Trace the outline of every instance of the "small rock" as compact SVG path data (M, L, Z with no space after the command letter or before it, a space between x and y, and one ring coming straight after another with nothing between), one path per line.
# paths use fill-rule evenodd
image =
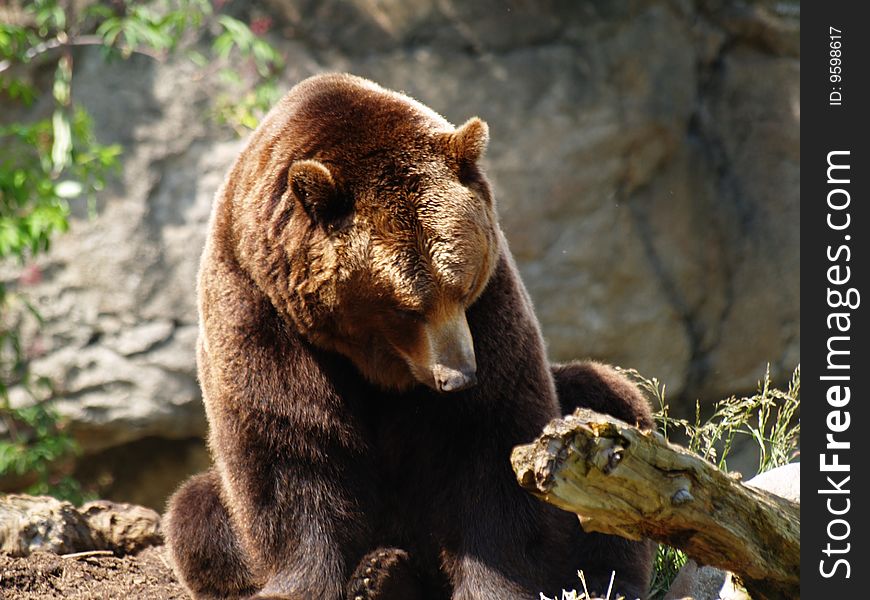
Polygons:
M119 554L135 553L149 546L162 543L159 515L155 511L140 506L102 501L89 502L77 510L71 503L46 496L36 496L9 494L0 496L0 551L13 556L23 557L37 551L66 554L96 550L110 550Z
M160 516L156 511L137 505L100 500L84 504L79 510L93 531L97 533L105 547L123 554L135 553L149 546L161 544L163 540L160 530Z
M800 503L800 463L794 463L779 467L758 475L746 482L746 485L769 492L781 497L795 502Z
M35 551L44 551L59 554L65 554L85 550L100 549L87 522L71 503L46 496L9 495L0 495L0 551L17 557L26 556Z

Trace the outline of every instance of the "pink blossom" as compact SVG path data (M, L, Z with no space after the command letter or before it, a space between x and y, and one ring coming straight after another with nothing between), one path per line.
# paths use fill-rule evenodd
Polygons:
M268 32L272 26L272 19L266 16L262 17L258 17L251 20L250 24L250 28L253 33L257 35L262 35Z
M19 276L19 283L24 286L31 285L35 285L41 282L43 277L43 273L39 266L31 264L24 267Z

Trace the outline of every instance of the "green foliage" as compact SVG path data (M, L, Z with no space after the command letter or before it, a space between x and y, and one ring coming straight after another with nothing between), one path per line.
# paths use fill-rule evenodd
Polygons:
M121 149L118 145L104 146L94 140L90 116L79 107L70 115L60 107L51 118L40 119L29 123L15 123L0 127L0 143L4 147L0 158L0 257L15 256L22 260L48 249L52 234L67 230L68 200L85 195L93 199L94 194L104 188L109 171L116 166Z
M663 544L659 544L656 549L656 554L654 558L652 580L650 584L649 597L650 600L658 600L664 598L680 571L687 561L687 556L681 551Z
M63 471L64 464L79 451L70 434L65 431L63 422L49 406L38 403L31 406L0 411L0 422L7 432L6 439L0 440L0 474L21 476L33 480L24 490L32 494L50 494L79 504L86 496L78 482Z
M214 118L218 123L230 126L241 136L245 131L255 129L264 111L275 103L280 97L281 93L275 81L268 81L246 92L240 97L234 96L228 93L221 94L215 99Z
M759 382L757 392L751 396L739 398L734 396L716 403L711 416L703 420L700 403L696 401L695 416L692 421L671 417L665 395L665 386L655 378L646 378L633 370L623 370L660 406L655 418L666 438L673 439L678 435L684 435L687 441L679 440L689 449L728 473L727 459L738 436L746 436L754 442L758 453L758 472L761 473L789 463L797 457L801 422L797 418L800 407L800 365L795 369L786 391L772 387L769 364L763 379ZM655 558L653 578L650 587L650 599L662 599L688 558L682 551L660 544Z
M0 121L0 260L16 260L21 265L48 249L53 236L68 229L69 202L85 200L93 211L95 195L105 188L111 175L119 168L122 149L117 145L102 145L96 139L90 114L75 102L74 48L82 46L99 47L107 59L125 59L137 53L161 60L173 54L190 61L204 72L220 70L223 89L212 111L217 120L240 132L255 128L262 114L277 98L276 74L283 64L280 55L262 36L272 23L262 18L252 27L227 14L217 14L208 0L116 0L86 4L45 0L9 4L7 9L14 17L0 24L0 102L4 107ZM76 483L63 475L63 466L76 451L76 444L53 409L37 398L26 367L27 359L14 311L22 307L41 321L22 293L0 282L0 480L16 475L34 481L28 491L54 494L74 500L83 496ZM9 388L17 385L33 395L33 402L25 407L10 405ZM45 66L55 71L50 84L37 80L34 71L45 72ZM250 66L247 78L228 68L230 64L244 69Z
M783 391L772 387L769 365L755 395L739 398L733 396L715 403L711 417L702 420L701 404L696 401L694 421L670 417L668 405L665 400L665 388L655 379L646 379L633 372L629 372L638 382L660 404L656 419L666 437L673 436L678 430L687 437L687 448L728 473L727 459L738 436L746 436L754 440L758 453L758 473L787 464L796 457L801 424L795 418L800 406L800 365L795 369L787 390Z

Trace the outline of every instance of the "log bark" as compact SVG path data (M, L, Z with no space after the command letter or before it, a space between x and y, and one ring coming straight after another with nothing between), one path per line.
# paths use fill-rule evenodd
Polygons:
M611 417L581 408L574 414L551 422L535 442L514 448L511 459L520 486L551 504L578 514L584 530L618 535L631 539L649 538L680 549L698 562L731 571L739 576L754 600L792 600L800 598L800 505L766 492L746 486L687 450L666 441L660 433L641 430Z
M45 496L32 496L20 494L0 494L0 552L20 557L36 551L44 551L64 555L75 553L108 550L120 555L135 553L146 547L162 543L160 528L160 517L155 511L141 506L103 501L89 502L78 509L68 502Z

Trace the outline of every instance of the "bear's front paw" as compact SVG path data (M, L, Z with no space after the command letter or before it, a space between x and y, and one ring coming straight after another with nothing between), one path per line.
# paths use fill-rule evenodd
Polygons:
M411 565L407 552L393 548L382 548L365 555L351 577L348 587L347 600L415 600L422 597L421 585Z

